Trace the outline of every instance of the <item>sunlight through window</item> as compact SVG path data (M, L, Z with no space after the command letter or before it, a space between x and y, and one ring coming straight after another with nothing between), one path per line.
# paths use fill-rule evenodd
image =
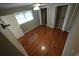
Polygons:
M28 22L33 20L33 15L31 10L29 11L21 12L16 14L16 16L15 16L18 23L21 24Z

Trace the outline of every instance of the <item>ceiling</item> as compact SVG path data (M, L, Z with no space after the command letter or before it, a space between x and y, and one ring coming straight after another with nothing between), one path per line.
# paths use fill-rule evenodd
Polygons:
M27 6L30 7L30 6L33 7L33 3L0 3L0 10L12 8L21 7ZM41 6L46 5L45 3L43 4L41 4Z
M35 3L0 3L0 10L12 8L23 7L27 6L28 7L33 7L33 4ZM49 3L43 3L39 6L49 5ZM58 3L51 3L54 5L62 5L64 4Z
M0 9L6 9L13 8L26 6L33 5L32 3L0 3Z

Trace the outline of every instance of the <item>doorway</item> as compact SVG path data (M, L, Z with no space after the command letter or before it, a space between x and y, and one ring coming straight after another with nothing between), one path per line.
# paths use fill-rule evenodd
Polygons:
M64 5L62 6L57 6L57 9L56 20L55 28L62 29L63 24L66 13L68 5Z
M0 18L0 31L8 39L8 41L10 41L23 55L27 55L26 51L24 49L15 36L14 34L15 32L18 31L18 29L19 27L15 26L16 25L16 23L14 23L14 22L16 22L16 21L14 21L14 18L12 18L11 16L7 15L7 16L1 16L1 18ZM15 28L17 28L17 30L15 31ZM14 31L13 32L11 31L13 29ZM10 26L7 25L10 24ZM1 25L2 23L3 25ZM7 20L7 21L6 21ZM13 22L13 23L12 22ZM14 25L13 25L14 24ZM6 26L6 27L5 26ZM14 26L15 26L15 27ZM5 27L5 28L4 27ZM14 33L13 32L14 32Z
M41 11L41 13L42 25L47 25L47 8L42 8Z

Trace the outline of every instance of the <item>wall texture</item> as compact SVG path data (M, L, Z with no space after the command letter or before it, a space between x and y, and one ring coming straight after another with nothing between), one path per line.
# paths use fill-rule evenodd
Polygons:
M23 54L14 46L13 45L10 41L9 43L9 41L0 31L0 56L23 56Z
M68 28L73 14L75 9L76 4L71 4L73 5L69 5L67 9L66 15L64 20L62 30L64 31L68 31L69 32Z
M18 49L22 54L23 52L23 55L27 55L27 54L22 46L17 40L13 34L9 29L8 27L5 29L3 29L1 25L0 26L0 31L7 39L8 40ZM5 23L1 20L0 19L0 24L1 24L3 24Z
M34 18L35 19L31 21L23 24L19 26L22 28L23 32L26 32L36 26L40 24L39 18L38 11L33 11L32 7L25 6L25 7L12 8L10 9L0 10L0 16L6 15L13 14L24 11L31 10L32 10Z
M18 24L14 15L15 14L11 14L9 15L8 15L0 17L3 22L7 25L8 24L10 24L10 26L8 26L8 27L13 34L16 38L17 39L23 36L24 34L22 30ZM6 20L7 20L7 21L6 22Z
M74 54L79 53L79 4L78 7L76 11L76 14L74 14L74 17L71 24L72 26L68 36L67 40L63 53L63 55L67 56L76 55Z
M48 6L48 11L47 9L48 12L47 13L48 15L47 20L48 18L47 23L48 26L53 28L55 25L55 9L56 11L55 7L58 6L65 5L69 5L67 3L65 4L66 3L60 4L62 3L58 4L60 3L56 4L58 3L54 4L50 3L52 4L48 4L51 6ZM36 26L40 24L38 11L33 11L34 19L34 20L27 23L21 25L21 27L24 33L25 32L26 32ZM26 6L23 7L13 8L8 9L0 10L0 16L11 14L24 11L28 10L32 10L32 7ZM49 15L50 15L50 16L49 17Z
M39 16L38 15L38 11L32 11L33 13L34 19L33 20L28 22L21 25L19 26L22 28L23 32L26 32L31 29L40 24Z
M71 30L72 27L72 24L76 21L74 20L78 14L79 11L79 4L77 5L76 9L73 15L72 14L73 11L74 11L76 5L74 4L70 13L70 17L72 15L72 18L71 17L69 18L70 20L68 22L67 26L69 26L67 29L69 31ZM70 23L71 20L71 23ZM70 18L71 18L71 19Z

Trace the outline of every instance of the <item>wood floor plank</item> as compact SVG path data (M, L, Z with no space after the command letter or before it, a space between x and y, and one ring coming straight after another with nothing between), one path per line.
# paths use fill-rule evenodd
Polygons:
M29 56L58 56L62 55L63 49L67 38L68 32L64 32L59 29L54 28L54 29L48 27L46 26L40 25L38 26L32 30L26 33L25 34L24 36L17 40L19 40L19 41L22 45L26 51Z

